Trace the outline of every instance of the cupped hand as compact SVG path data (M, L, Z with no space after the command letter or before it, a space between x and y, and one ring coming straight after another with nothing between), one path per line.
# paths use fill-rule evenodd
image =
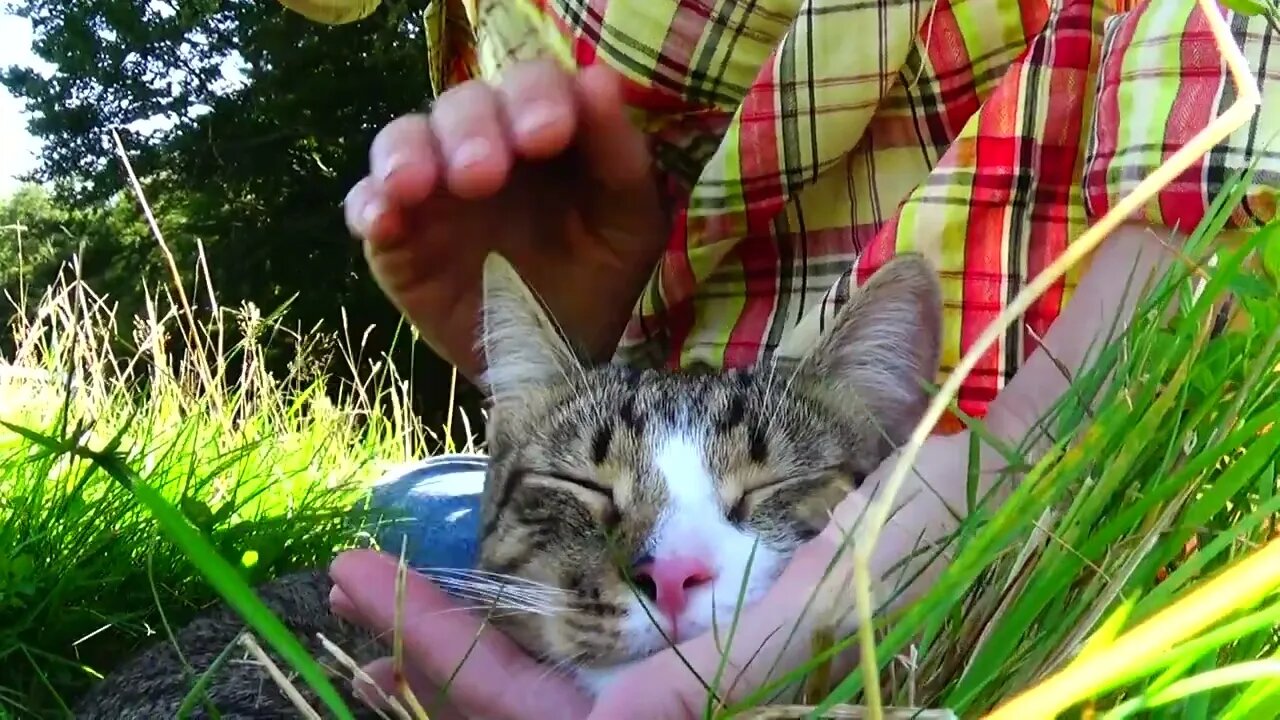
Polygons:
M514 642L486 623L482 611L472 613L424 577L409 570L404 595L404 627L399 630L405 656L405 677L414 695L434 720L461 720L470 718L552 720L587 717L592 703L570 679L554 673L524 653ZM339 555L330 568L334 584L329 600L334 613L381 636L389 647L395 625L397 561L391 556L371 550L354 550ZM391 658L383 658L364 668L387 696L400 697ZM376 701L377 693L365 690L361 694Z
M736 701L810 657L812 650L806 629L804 599L819 585L839 540L822 536L801 548L767 596L742 611L732 641L708 633L653 656L625 671L593 702L571 679L532 659L502 633L484 623L483 611L470 612L424 577L410 570L407 578L402 636L408 684L435 720L473 718L492 720L689 720L704 717L709 684L721 674L717 696L723 703ZM336 613L389 639L394 628L396 560L391 556L368 549L342 553L330 568L334 583L330 604ZM365 669L386 694L397 695L391 660L385 657ZM728 658L721 672L722 647L728 642ZM438 691L448 685L447 695Z
M412 321L432 347L474 379L481 365L475 354L483 259L491 252L501 252L540 295L569 337L593 355L607 356L615 346L665 244L667 227L644 135L627 120L616 74L602 66L591 66L571 76L550 59L513 65L496 85L472 80L437 97L430 113L399 117L378 134L370 149L370 173L353 187L345 201L345 218L350 231L361 240L374 277L393 303Z

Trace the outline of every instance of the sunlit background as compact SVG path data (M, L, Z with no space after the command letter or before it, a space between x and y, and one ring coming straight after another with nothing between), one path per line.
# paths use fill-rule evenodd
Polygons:
M40 142L27 131L28 118L22 103L5 89L0 86L0 197L11 193L19 184L18 178L34 168L40 147ZM0 68L16 64L43 69L48 66L31 52L32 30L29 21L10 15L0 14Z

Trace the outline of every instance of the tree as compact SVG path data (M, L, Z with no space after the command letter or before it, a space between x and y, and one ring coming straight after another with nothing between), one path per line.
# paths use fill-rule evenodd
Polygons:
M379 128L396 116L420 107L429 92L425 48L418 20L426 0L383 2L370 18L336 27L312 22L276 3L259 0L150 0L30 0L9 9L33 22L36 54L57 69L47 76L19 66L6 69L0 81L28 104L32 131L44 140L46 151L32 179L55 183L57 202L106 208L125 186L109 132L119 128L138 176L145 179L148 199L171 206L165 236L182 239L179 264L190 272L196 240L206 247L214 286L224 302L251 301L269 311L292 299L291 314L303 328L321 323L335 330L345 310L357 339L369 325L372 349L389 348L400 318L371 281L358 248L343 226L340 201L366 169L368 146ZM446 364L420 347L414 371L422 411L442 418L449 379ZM137 255L111 250L102 273L103 290L124 301L140 292ZM88 251L115 246L98 234L86 243ZM410 349L402 343L397 362L406 363ZM290 349L285 346L278 361L287 362Z
M165 279L165 270L144 218L129 197L119 193L101 202L78 206L63 201L40 185L26 185L0 203L0 224L5 242L0 245L0 289L18 311L30 311L42 292L56 283L59 274L68 270L68 260L76 257L78 277L93 288L125 288L124 297L114 298L121 304L120 313L127 316L140 311L142 281L148 282L153 290ZM164 220L178 224L178 215L169 213L169 204L151 208ZM178 254L194 257L194 249L179 237Z

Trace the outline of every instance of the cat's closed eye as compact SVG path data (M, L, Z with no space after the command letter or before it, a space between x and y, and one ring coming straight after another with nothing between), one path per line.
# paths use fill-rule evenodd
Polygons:
M726 518L732 523L739 525L745 522L750 515L753 501L796 480L796 478L783 477L769 480L743 491L726 513Z
M588 478L559 471L540 471L536 473L542 478L569 485L601 498L605 501L603 523L607 528L617 524L621 518L614 489Z
M543 471L538 474L546 478L573 485L608 498L612 502L614 498L612 488L603 485L591 479L569 474L563 472Z

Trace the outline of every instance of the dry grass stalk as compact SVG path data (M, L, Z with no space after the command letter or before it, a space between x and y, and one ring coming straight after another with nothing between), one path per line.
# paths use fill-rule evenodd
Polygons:
M244 632L238 637L239 642L263 667L303 716L309 720L321 720L320 714L308 704L296 687L284 674L276 664L266 653L257 642L251 633Z
M796 720L809 717L815 706L791 705L767 706L741 713L737 717L747 720ZM957 716L951 710L939 710L893 707L883 707L879 716L885 720L956 720ZM819 720L862 720L878 716L865 706L837 705L819 716Z
M352 657L322 634L317 634L317 638L328 653L334 657L340 665L348 671L352 680L360 682L377 694L379 699L390 708L398 720L413 720L412 716L397 699L385 693L379 685L364 670ZM388 716L379 708L370 702L370 707L382 717Z

